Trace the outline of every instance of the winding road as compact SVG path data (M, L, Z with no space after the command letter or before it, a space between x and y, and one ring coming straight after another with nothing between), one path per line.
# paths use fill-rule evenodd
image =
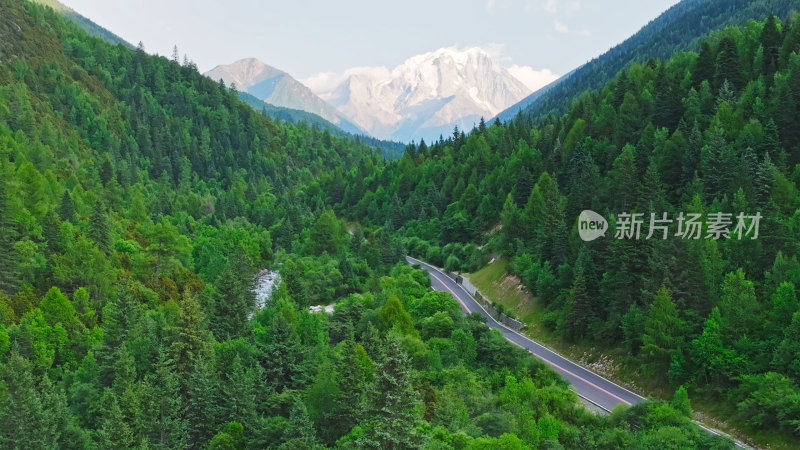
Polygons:
M566 379L571 383L580 398L592 409L608 413L620 404L631 405L645 401L644 398L569 360L535 341L508 328L494 319L462 286L458 284L439 269L429 264L406 255L407 262L412 265L418 265L430 274L432 289L451 293L467 313L477 312L486 318L488 326L501 332L507 340L527 350L550 365ZM737 448L751 448L721 432L694 421L698 425L709 433L725 436L733 440Z

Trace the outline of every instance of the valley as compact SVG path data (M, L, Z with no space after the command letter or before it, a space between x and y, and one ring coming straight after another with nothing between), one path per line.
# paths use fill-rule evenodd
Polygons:
M190 14L152 15L153 24L169 18L178 28L151 27L158 44L212 17L225 32L284 33L269 42L278 66L307 58L294 48L307 48L323 61L298 78L225 45L234 34L197 56L206 62L221 49L237 61L201 73L191 58L163 57L110 31L56 1L0 0L0 448L190 448L661 449L794 448L800 435L800 55L799 2L685 0L675 4L625 41L558 78L553 71L515 64L495 45L455 45L411 35L397 38L347 25L348 47L337 46L339 34L321 31L349 24L391 27L373 15L374 23L321 4L303 13L306 33L286 34L293 6L234 3L222 11L195 4ZM523 6L491 2L471 11L487 28L441 23L442 30L537 33L555 49L602 38L584 21L597 6L587 2L550 2ZM500 324L444 272L464 274L500 311L528 325L520 334ZM358 68L348 56L368 41L410 44L400 49L385 44L373 65ZM604 233L586 237L579 219L588 209ZM517 16L546 19L549 29L511 27ZM96 13L106 6L82 4Z

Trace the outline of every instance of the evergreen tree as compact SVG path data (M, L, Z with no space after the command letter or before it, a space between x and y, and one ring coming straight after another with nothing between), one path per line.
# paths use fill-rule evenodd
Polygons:
M770 14L767 19L762 30L759 40L763 49L763 61L762 72L767 80L770 80L778 68L780 47L782 42L782 36L777 27L775 15Z
M587 285L587 276L585 259L580 259L575 271L575 275L569 297L569 304L566 319L566 325L569 335L574 338L580 338L586 336L590 324L593 318L593 311L590 294ZM582 254L586 254L582 249Z
M186 410L187 430L188 437L187 445L192 448L202 448L212 437L221 424L219 417L220 406L217 401L218 380L204 357L196 358L194 370L188 376L188 402Z
M707 41L705 41L701 44L701 48L693 71L692 72L692 81L695 88L699 88L702 81L706 80L710 82L713 80L715 69L715 57L712 49Z
M104 207L100 201L97 201L93 206L89 226L89 235L102 250L107 251L111 248L111 238L107 218Z
M730 36L725 36L719 43L715 65L714 82L714 87L718 88L722 86L726 79L735 91L742 87L742 79L741 68L739 58L739 52L735 41Z
M644 332L642 336L643 346L641 352L641 357L652 376L659 377L666 375L673 353L681 346L682 325L676 308L672 300L670 291L662 286L656 294L650 307L650 311L645 321Z
M74 203L68 190L63 193L58 211L60 219L63 221L74 221L75 211Z
M4 171L0 171L0 190L0 292L4 292L9 295L16 293L19 281L19 264L16 250L14 244L16 242L17 234L9 206L7 189Z
M172 329L173 340L169 348L169 352L175 363L177 372L181 374L189 374L194 370L197 360L205 355L208 349L209 338L204 326L204 320L200 304L194 296L185 293L180 305L180 325Z
M136 439L133 431L123 413L118 401L114 395L107 395L104 401L103 416L101 426L96 435L96 441L98 446L102 448L133 448L136 444Z
M792 316L791 323L784 330L783 338L780 342L775 350L772 360L772 367L791 376L795 379L800 379L800 311L796 311Z
M290 439L286 444L293 448L303 447L304 448L312 448L320 442L313 425L310 419L305 405L302 401L298 399L292 405L289 417L290 425L286 431L285 436Z
M393 333L389 333L384 344L384 356L377 369L375 383L368 413L369 420L361 445L372 446L377 445L381 448L391 449L410 448L417 448L420 444L420 436L415 432L415 427L420 419L416 410L418 402L418 394L413 388L413 374L409 366L408 356L400 345L400 337Z
M671 402L672 407L683 414L685 416L691 418L692 416L691 406L686 388L684 386L680 386L676 391Z
M214 286L214 299L212 312L209 316L209 328L218 340L226 340L238 337L245 333L248 316L255 304L255 295L250 289L250 281L246 278L248 272L243 273L235 269L235 263L229 263L225 269L218 278Z

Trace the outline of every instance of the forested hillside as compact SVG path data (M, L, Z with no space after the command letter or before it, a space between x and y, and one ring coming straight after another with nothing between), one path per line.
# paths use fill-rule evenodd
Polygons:
M56 12L69 19L82 28L91 35L99 37L113 44L122 44L130 48L134 48L131 44L112 32L102 27L63 4L57 0L32 0L35 2L50 7Z
M238 100L236 93L198 74L194 67L104 42L40 5L13 0L0 0L0 448L316 448L324 445L351 448L562 448L655 448L667 441L678 447L729 448L727 441L708 435L690 422L686 390L677 390L673 403L650 402L603 417L589 413L559 375L485 326L477 316L463 316L452 297L430 291L425 273L399 263L403 249L391 221L374 226L343 223L329 207L363 195L362 180L389 179L395 168L360 142L301 126L272 122ZM251 278L261 268L279 269L283 282L262 311L255 307ZM337 303L334 314L310 314L308 305Z
M600 90L585 93L561 116L552 116L537 125L521 116L506 124L482 124L468 135L458 131L444 142L410 147L401 161L380 168L366 179L364 192L355 178L346 179L341 211L364 222L401 228L409 253L452 270L474 271L483 265L491 249L513 258L513 271L546 307L545 325L568 340L622 350L628 360L641 367L639 375L689 389L689 393L717 403L756 434L762 431L782 434L784 442L796 442L800 433L800 312L797 291L800 280L800 199L797 188L800 178L800 14L782 22L775 17L714 33L702 43L699 53L679 53L669 60L631 66ZM577 218L583 209L592 209L609 219L611 228L604 237L587 243L578 237ZM677 235L679 214L699 214L702 232L698 240ZM642 236L615 238L625 214L643 213ZM652 212L660 219L664 212L674 221L667 237L646 238ZM738 214L761 215L759 233L733 234ZM715 213L731 214L730 237L708 235Z
M800 3L796 0L684 0L673 6L628 39L556 81L543 92L536 92L498 116L503 121L511 120L520 110L528 117L539 118L553 112L561 115L573 100L586 90L600 89L620 71L635 63L645 64L651 59L666 60L679 51L699 51L701 43L709 32L729 26L744 26L750 20L765 20L770 13L783 18L800 9Z
M245 92L238 92L239 98L261 114L265 116L303 126L317 127L323 130L329 131L332 135L348 137L355 139L371 147L382 154L386 159L397 159L405 152L405 144L398 142L390 141L386 141L362 135L355 135L345 131L330 122L315 114L300 110L276 106L267 103Z

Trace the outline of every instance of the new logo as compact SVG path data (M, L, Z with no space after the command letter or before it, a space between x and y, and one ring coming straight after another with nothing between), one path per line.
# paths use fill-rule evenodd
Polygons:
M601 236L604 236L608 228L608 223L604 217L597 213L591 210L583 210L578 217L578 230L580 237L583 241L591 241Z

